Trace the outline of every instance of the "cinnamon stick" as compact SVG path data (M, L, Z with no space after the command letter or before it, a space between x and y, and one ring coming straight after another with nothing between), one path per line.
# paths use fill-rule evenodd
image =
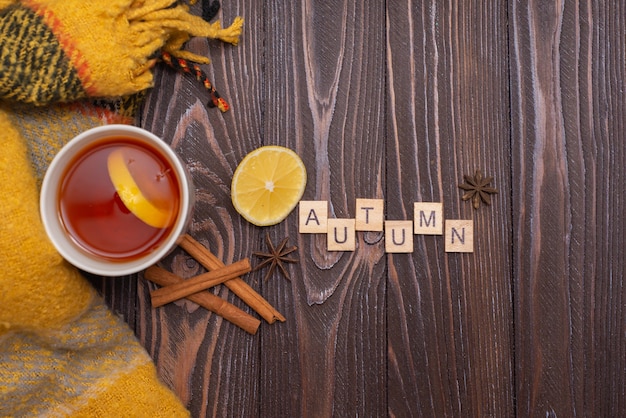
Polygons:
M220 316L249 333L255 335L260 325L260 320L248 314L234 305L207 291L203 291L187 296L187 298L210 311ZM159 267L154 266L147 269L144 273L145 278L161 286L169 286L185 281L173 273Z
M277 320L283 322L287 319L281 314L268 302L245 282L240 278L234 278L224 283L227 287L247 304L269 323L273 323ZM178 245L188 253L209 271L218 269L225 265L219 258L214 255L205 247L188 234L184 234Z
M152 307L158 307L209 288L249 272L251 268L249 260L246 258L232 264L220 268L194 277L175 284L165 286L151 292Z

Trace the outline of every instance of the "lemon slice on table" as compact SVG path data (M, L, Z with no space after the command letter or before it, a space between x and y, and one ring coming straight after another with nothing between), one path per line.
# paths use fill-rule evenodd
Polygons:
M123 149L117 149L110 154L107 159L107 163L108 173L116 191L126 208L138 218L145 223L156 228L165 228L171 225L173 221L172 211L164 210L156 206L149 200L145 196L137 184L130 171L123 153Z
M263 146L247 154L237 167L232 180L231 191L231 196L234 207L246 220L258 226L267 226L274 225L284 220L295 207L304 193L307 178L305 166L299 156L293 151L287 148L279 146Z

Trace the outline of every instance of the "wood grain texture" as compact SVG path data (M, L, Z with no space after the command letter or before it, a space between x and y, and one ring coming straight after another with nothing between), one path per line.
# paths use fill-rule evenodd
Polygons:
M626 15L623 2L611 1L539 2L510 2L511 24L513 175L519 182L513 190L513 206L520 209L513 215L515 250L516 365L518 380L518 412L520 416L622 416L625 410L624 335L624 238L622 222L624 186L624 36Z
M213 59L204 69L232 109L227 114L205 107L208 95L194 79L160 67L139 123L173 145L188 166L196 184L197 206L190 233L227 264L245 257L265 248L265 232L276 243L286 236L298 247L299 264L289 266L291 282L277 275L264 283L265 270L244 275L244 279L288 319L283 324L262 322L255 336L184 300L153 310L148 293L155 287L142 279L117 282L93 280L116 311L124 315L156 362L160 376L184 401L194 416L297 417L363 416L432 417L626 416L626 292L624 284L625 145L626 110L625 61L626 6L621 1L405 0L374 2L304 0L300 2L237 0L223 3L219 16L227 24L238 14L246 18L243 41L236 47L194 38L186 47ZM473 219L475 246L473 254L445 253L443 237L416 235L412 254L385 254L383 233L358 232L355 252L328 252L324 235L298 234L296 212L279 225L262 229L248 224L234 211L230 199L230 181L237 165L247 152L267 143L291 147L303 158L309 175L304 200L328 200L331 218L354 218L356 198L383 198L387 220L411 220L415 201L443 202L445 219ZM463 176L477 170L494 177L492 203L477 210L461 200ZM191 277L205 270L180 248L160 264L182 277ZM211 291L254 316L238 298L222 286Z
M231 111L223 114L216 109L207 108L208 94L193 77L175 73L164 67L156 71L155 89L150 94L141 119L141 125L168 141L188 166L196 187L195 215L188 232L226 264L250 255L260 241L259 233L233 211L230 199L230 180L238 163L248 151L262 144L262 70L264 13L260 2L230 2L222 8L219 17L226 26L238 15L246 16L246 36L237 47L216 41L193 39L187 46L190 50L208 56L213 62L203 68L219 92L231 104ZM137 326L138 335L154 358L164 382L174 389L195 416L256 416L262 399L261 384L259 380L260 339L244 332L232 324L186 300L157 309L150 307L149 291L155 288L141 279L138 291L140 316ZM205 270L180 248L162 262L161 266L183 277L191 277ZM214 292L248 313L253 314L249 308L220 285ZM261 285L257 277L248 274L245 281L259 292ZM201 5L197 4L192 10L199 14Z
M514 416L514 377L512 339L510 206L508 197L510 170L507 22L506 2L468 2L408 1L388 3L387 54L388 90L387 115L388 139L386 151L388 219L412 219L413 202L442 202L446 219L474 219L475 245L473 254L445 254L443 236L416 236L413 254L388 256L388 309L389 415L394 416ZM461 201L462 192L458 187L465 174L472 174L478 169L495 178L494 185L501 191L490 206L474 211L470 202Z
M300 2L267 1L266 72L266 90L268 109L264 114L264 130L267 143L286 145L302 156L308 171L308 183L303 199L308 200L329 200L330 217L354 218L356 197L381 198L384 186L384 9L381 3L367 5L346 0L333 2L304 1ZM282 282L275 283L279 309L289 318L282 328L272 327L262 337L261 380L267 388L260 410L261 416L304 416L317 417L359 415L384 415L386 411L384 273L383 245L380 234L359 236L356 252L327 252L325 235L298 235L296 219L292 219L274 229L297 240L300 259L299 270L287 287Z
M121 277L105 277L84 273L85 276L103 298L105 302L111 309L116 314L123 318L133 330L135 328L137 309L136 303L137 295L137 274Z

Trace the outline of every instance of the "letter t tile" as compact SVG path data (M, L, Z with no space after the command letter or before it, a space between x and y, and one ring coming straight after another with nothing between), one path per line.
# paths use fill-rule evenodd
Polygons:
M384 199L364 199L356 198L356 231L383 231L384 209Z

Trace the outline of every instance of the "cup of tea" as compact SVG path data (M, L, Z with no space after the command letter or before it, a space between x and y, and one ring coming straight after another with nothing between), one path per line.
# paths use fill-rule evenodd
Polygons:
M106 125L85 131L68 142L53 159L44 177L40 197L40 212L44 227L54 246L66 260L81 270L103 276L120 276L136 273L156 263L173 249L186 230L191 218L195 196L193 184L185 165L169 145L149 131L131 125Z

